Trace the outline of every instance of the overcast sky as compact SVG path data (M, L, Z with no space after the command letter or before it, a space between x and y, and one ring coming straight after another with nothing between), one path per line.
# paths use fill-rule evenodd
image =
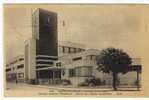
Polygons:
M4 28L5 42L6 50L5 48L6 58L8 58L9 59L18 55L24 53L24 41L30 38L32 34L31 28L31 13L35 11L34 10L38 8L42 8L47 10L56 12L58 15L58 39L62 41L68 41L85 44L87 48L101 49L109 47L122 48L132 56L135 57L141 57L140 49L141 41L141 34L143 34L147 31L145 26L149 24L143 19L149 18L147 13L148 10L145 10L143 6L129 5L121 5L117 6L113 5L25 5L5 5L4 10ZM65 21L65 26L61 25L63 20ZM148 17L143 17L146 16Z

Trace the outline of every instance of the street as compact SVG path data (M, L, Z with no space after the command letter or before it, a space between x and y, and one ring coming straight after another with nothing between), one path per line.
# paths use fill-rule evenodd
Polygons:
M20 97L24 96L22 97L38 96L44 96L42 97L50 96L59 95L63 92L68 94L66 95L71 95L71 92L76 93L89 92L87 93L91 92L104 93L108 92L106 93L113 91L111 92L115 92L112 90L112 88L95 87L78 87L78 88L70 86L54 85L53 86L51 85L45 86L47 85L34 85L23 83L17 83L19 84L13 83L7 83L6 85L5 94L6 98L7 96L12 97ZM136 91L136 88L126 88L122 89L122 87L120 90L120 87L118 91L125 91L129 92L127 91L133 92L131 91Z
M36 95L34 96L38 95L39 92L48 93L48 91L51 89L47 88L42 88L37 86L33 86L22 83L14 84L16 83L7 83L7 87L6 85L7 88L5 90L5 96L23 96L27 97L25 96Z
M89 88L84 87L80 87L76 88L71 86L65 86L65 87L60 85L58 86L53 86L49 85L51 86L37 85L33 85L22 83L17 83L19 84L13 83L7 83L6 86L5 92L5 96L10 96L8 97L13 96L11 97L18 96L16 97L21 96L27 97L30 96L49 96L48 93L62 92L64 91L68 93L71 91L71 92L76 91L81 91L79 90L86 91L90 90L92 91L96 90L100 91L98 90L103 91L108 91L110 90L111 92L111 89L107 89L101 88L103 89L99 89L92 87L87 87ZM40 95L41 94L43 95Z

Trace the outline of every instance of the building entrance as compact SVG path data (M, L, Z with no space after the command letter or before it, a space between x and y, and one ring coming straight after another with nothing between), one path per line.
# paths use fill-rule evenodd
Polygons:
M59 69L47 69L43 70L39 70L36 72L37 76L37 77L39 84L60 84L61 82L61 70Z

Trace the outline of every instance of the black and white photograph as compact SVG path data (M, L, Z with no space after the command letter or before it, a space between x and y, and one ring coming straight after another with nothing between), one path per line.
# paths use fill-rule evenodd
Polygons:
M149 31L149 5L116 5L112 4L110 5L94 4L90 5L84 4L16 4L4 4L4 46L5 63L4 64L4 81L5 85L4 90L4 95L7 97L27 97L31 96L35 97L38 96L45 97L58 96L92 97L115 96L140 97L147 96L147 83L143 82L147 79L148 68L143 65L147 59L143 56L147 54L147 34Z

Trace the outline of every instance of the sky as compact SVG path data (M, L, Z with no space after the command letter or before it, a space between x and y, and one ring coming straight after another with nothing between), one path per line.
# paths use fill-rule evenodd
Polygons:
M5 51L6 59L10 59L16 56L24 53L24 41L30 38L31 38L32 34L31 19L31 15L37 8L41 8L47 10L55 12L58 14L58 40L61 41L68 41L72 42L79 43L86 45L87 49L97 49L101 50L105 48L110 47L120 48L127 52L130 56L135 57L141 57L142 48L141 47L143 42L142 41L143 39L142 34L146 34L148 31L148 22L149 14L147 14L148 10L149 7L137 5L4 5L4 35ZM65 25L64 26L62 25L63 21L65 21Z

